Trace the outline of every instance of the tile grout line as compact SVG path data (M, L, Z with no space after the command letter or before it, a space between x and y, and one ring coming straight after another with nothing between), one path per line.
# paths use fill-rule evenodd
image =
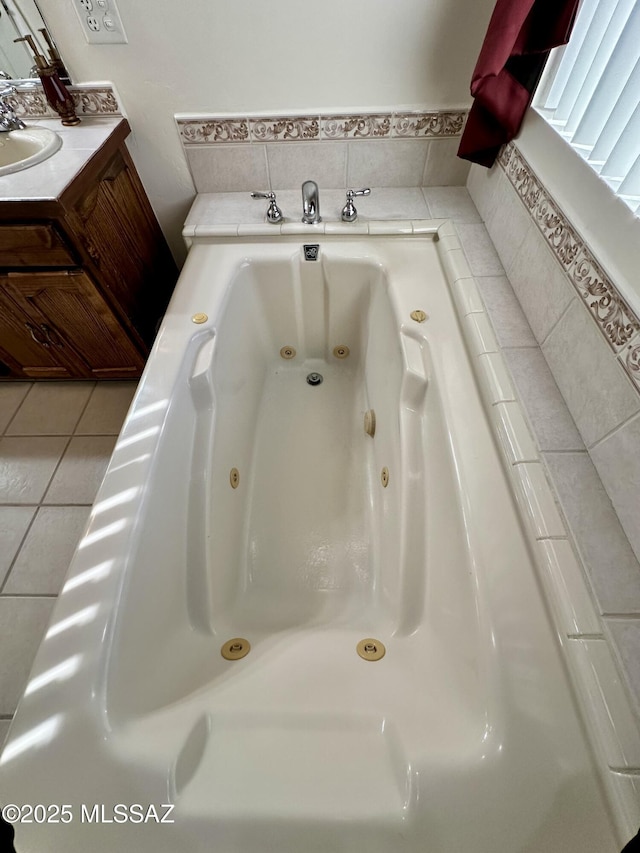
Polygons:
M544 356L544 346L548 341L550 337L555 330L574 304L578 302L576 295L573 295L565 308L558 317L549 330L542 341L540 343L540 348ZM545 361L547 360L545 355Z
M48 599L55 600L58 598L58 594L48 593L5 593L0 596L0 600L21 599Z
M107 438L116 438L119 433L110 432L100 433L95 432L87 433L30 433L6 435L2 436L2 438L10 439L17 438L63 438L67 437L72 438L92 438L96 437Z
M56 507L90 507L93 505L85 502L68 502L68 503L60 501L60 502L44 504L28 503L23 504L12 502L0 503L0 508L35 508L33 509Z
M7 431L17 416L18 413L29 396L33 390L35 386L36 382L30 382L31 387L27 391L18 405L8 423L7 423L3 432L3 437L11 437L7 435Z
M70 445L73 435L67 436L67 441L58 461L55 466L50 478L46 486L43 494L38 504L38 509L43 506L47 494L55 476L63 460Z
M0 595L1 597L11 575L15 564L28 536L34 524L35 520L41 506L36 506L31 519L23 536L20 541L19 545L15 552L8 569L3 580L0 584Z
M95 392L98 384L94 381L90 392L87 398L86 402L81 411L79 415L71 432L72 437L74 435L84 415Z
M614 612L612 613L602 613L601 616L604 619L608 619L622 621L635 621L640 620L640 612L634 612L624 613Z
M540 454L562 454L566 455L573 454L588 454L588 449L584 448L575 448L544 449L540 449Z
M640 421L640 409L631 415L625 420L617 425L587 448L590 454L592 450L596 449L607 440L630 424L636 419Z

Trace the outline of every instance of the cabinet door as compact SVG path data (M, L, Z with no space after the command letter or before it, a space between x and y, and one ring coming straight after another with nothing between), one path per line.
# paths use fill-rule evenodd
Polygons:
M164 312L177 278L177 269L148 201L130 157L124 148L112 158L108 168L97 183L93 184L68 215L68 226L88 255L86 264L98 280L101 287L121 309L146 344L150 346L155 336L157 320Z
M81 377L113 377L138 376L144 365L143 357L122 329L118 321L87 275L80 271L57 271L53 272L10 273L0 278L0 286L6 302L13 303L18 310L19 321L26 334L21 337L21 346L28 336L42 358L42 350L56 364L60 374ZM32 376L53 375L41 373L41 363L33 362L32 347L29 351L30 365L25 360L25 352L20 356L5 343L3 337L0 346L8 351L22 364L25 375Z
M57 348L47 337L46 330L41 328L38 321L29 314L22 311L5 294L0 284L0 359L10 367L9 375L37 378L71 378L74 374L73 367L67 364L63 358L62 362Z

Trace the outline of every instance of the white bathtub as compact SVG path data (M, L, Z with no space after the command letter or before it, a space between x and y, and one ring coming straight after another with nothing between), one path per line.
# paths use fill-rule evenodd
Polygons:
M423 853L615 853L620 846L537 581L531 551L470 366L433 234L374 238L321 237L318 261L304 260L302 237L217 241L193 246L39 654L0 765L0 797L3 802L68 806L56 823L26 822L16 827L19 853L129 853ZM219 650L232 638L245 638L252 648L242 660L226 660ZM379 661L361 659L355 648L366 637L387 648ZM375 436L364 431L363 418L375 410ZM410 318L416 308L428 314L424 323ZM307 384L310 373L322 374L322 385Z

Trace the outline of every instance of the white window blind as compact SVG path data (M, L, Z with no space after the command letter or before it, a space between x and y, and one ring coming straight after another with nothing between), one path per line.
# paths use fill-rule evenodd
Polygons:
M553 52L534 102L535 108L574 148L629 206L636 214L640 216L640 0L582 0L569 44Z

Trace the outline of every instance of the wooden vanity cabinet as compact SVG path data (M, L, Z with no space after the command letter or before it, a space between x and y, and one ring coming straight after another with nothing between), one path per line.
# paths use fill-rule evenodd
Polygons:
M57 200L0 201L0 379L134 378L140 376L159 322L179 274L124 143L130 127L124 119Z

